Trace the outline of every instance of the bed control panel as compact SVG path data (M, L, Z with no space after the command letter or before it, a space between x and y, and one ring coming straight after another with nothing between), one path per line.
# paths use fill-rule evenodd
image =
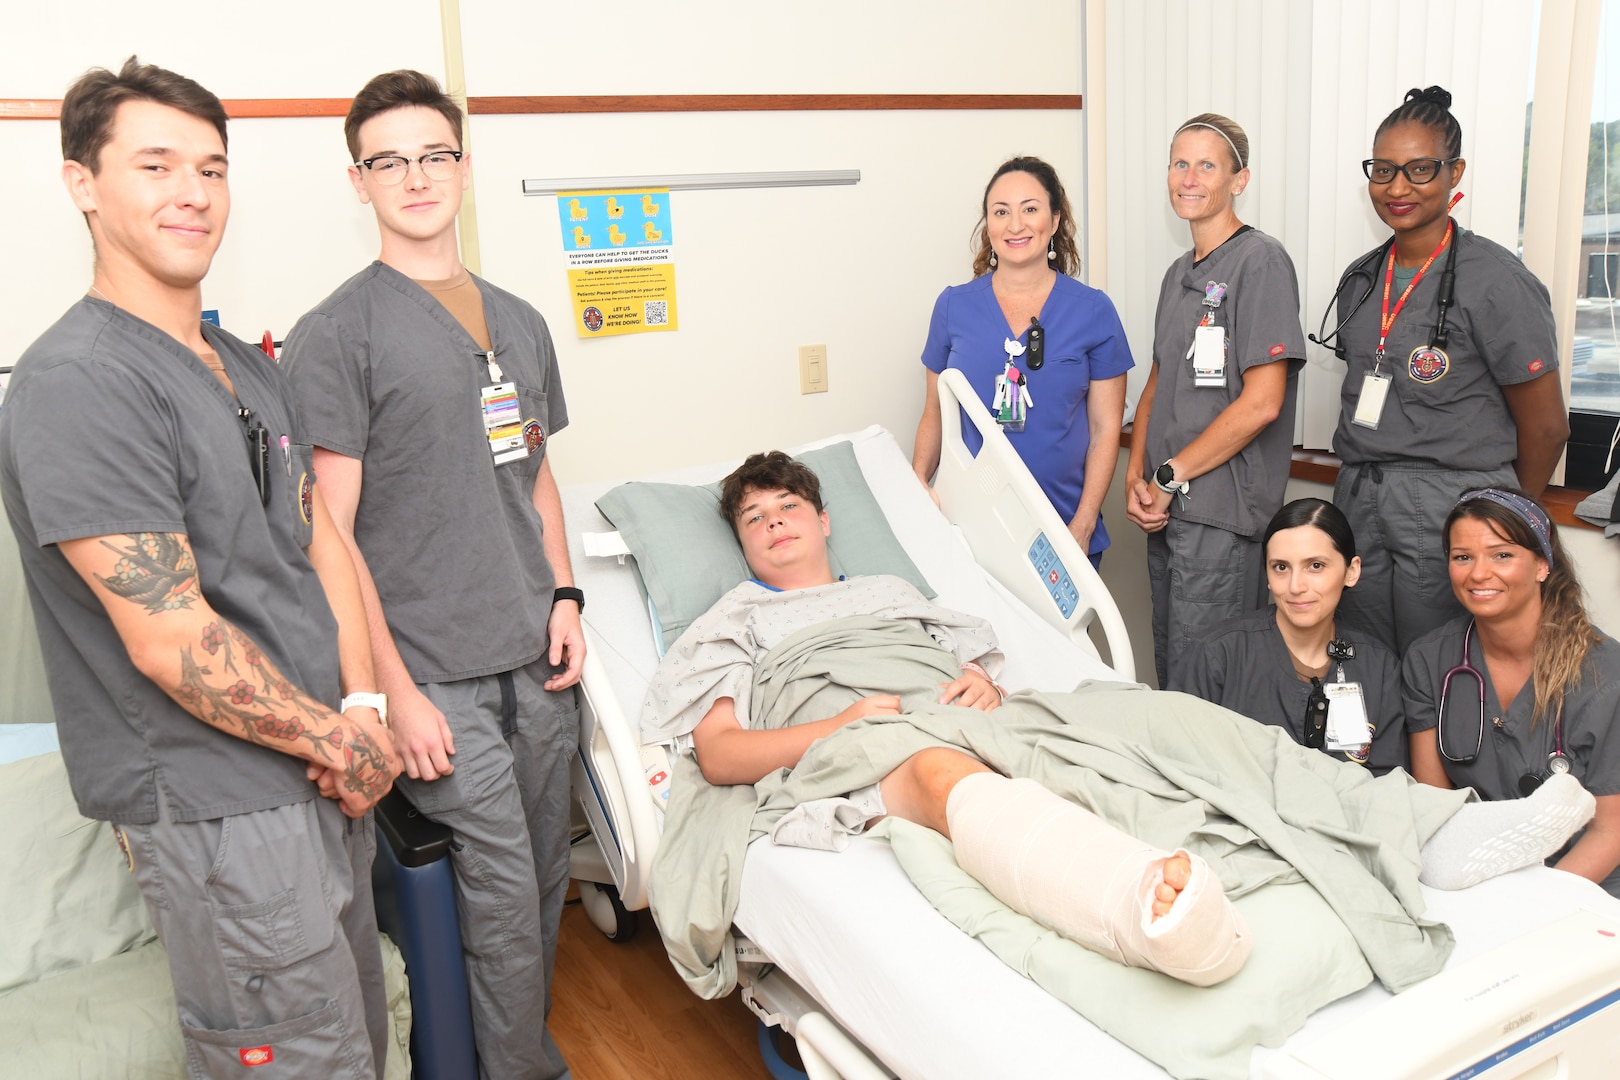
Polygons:
M1044 533L1039 533L1028 551L1028 556L1035 570L1042 580L1051 598L1065 619L1072 616L1078 605L1078 589Z

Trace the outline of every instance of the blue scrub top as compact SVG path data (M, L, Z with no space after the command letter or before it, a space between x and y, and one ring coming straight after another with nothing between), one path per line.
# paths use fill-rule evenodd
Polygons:
M1086 403L1090 381L1119 377L1134 366L1122 323L1107 295L1061 273L1038 316L1046 335L1044 367L1031 373L1021 361L1017 366L1026 373L1033 406L1028 412L1024 431L1005 433L1065 524L1075 516L1083 492L1090 433ZM937 374L951 367L962 371L987 408L993 397L996 378L1003 372L1008 358L1003 343L1013 335L994 295L989 274L944 290L936 301L921 362ZM1110 542L1100 515L1087 554L1100 554ZM970 451L977 453L983 439L964 415L964 439ZM1019 328L1018 341L1028 346L1028 326Z

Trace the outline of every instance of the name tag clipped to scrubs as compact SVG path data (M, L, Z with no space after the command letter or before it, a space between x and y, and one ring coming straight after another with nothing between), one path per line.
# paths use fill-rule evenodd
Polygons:
M1227 284L1211 281L1206 284L1203 305L1206 311L1196 328L1191 352L1195 386L1209 388L1226 386L1227 341L1225 328L1214 324L1214 313L1220 306L1227 290Z
M492 383L480 388L480 407L489 446L495 466L527 458L530 452L524 437L520 403L515 383L510 381L502 381L503 372L494 359L494 353L485 353L484 357Z
M1337 751L1358 749L1369 742L1369 729L1362 688L1358 682L1329 682L1322 686L1329 703L1326 737L1327 749Z
M1003 345L1008 357L1003 373L997 376L991 406L992 414L1006 432L1023 432L1028 410L1033 404L1028 388L1028 377L1012 362L1026 352L1025 347L1015 339L1006 339Z
M1389 375L1382 373L1376 368L1364 376L1352 418L1352 424L1372 429L1377 429L1392 381Z

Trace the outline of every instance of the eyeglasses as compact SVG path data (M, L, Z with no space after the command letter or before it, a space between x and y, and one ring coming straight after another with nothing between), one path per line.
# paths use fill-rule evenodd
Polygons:
M388 186L400 184L405 180L413 161L419 165L424 175L430 180L444 181L452 178L463 155L463 151L437 151L413 159L398 155L379 155L359 161L356 165L369 171L378 184Z
M1415 185L1424 185L1433 181L1442 167L1463 160L1459 158L1443 159L1429 158L1417 158L1402 165L1382 159L1368 159L1362 162L1363 171L1368 179L1375 184L1387 184L1393 181L1397 174L1404 174L1409 182Z

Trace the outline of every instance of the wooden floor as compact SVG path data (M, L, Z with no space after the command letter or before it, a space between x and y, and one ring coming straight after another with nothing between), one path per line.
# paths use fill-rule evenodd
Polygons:
M578 903L568 903L562 916L549 1026L576 1080L772 1080L757 1049L757 1021L735 993L720 1001L705 1001L690 992L670 964L648 911L641 911L637 935L625 944L613 944L596 929Z

